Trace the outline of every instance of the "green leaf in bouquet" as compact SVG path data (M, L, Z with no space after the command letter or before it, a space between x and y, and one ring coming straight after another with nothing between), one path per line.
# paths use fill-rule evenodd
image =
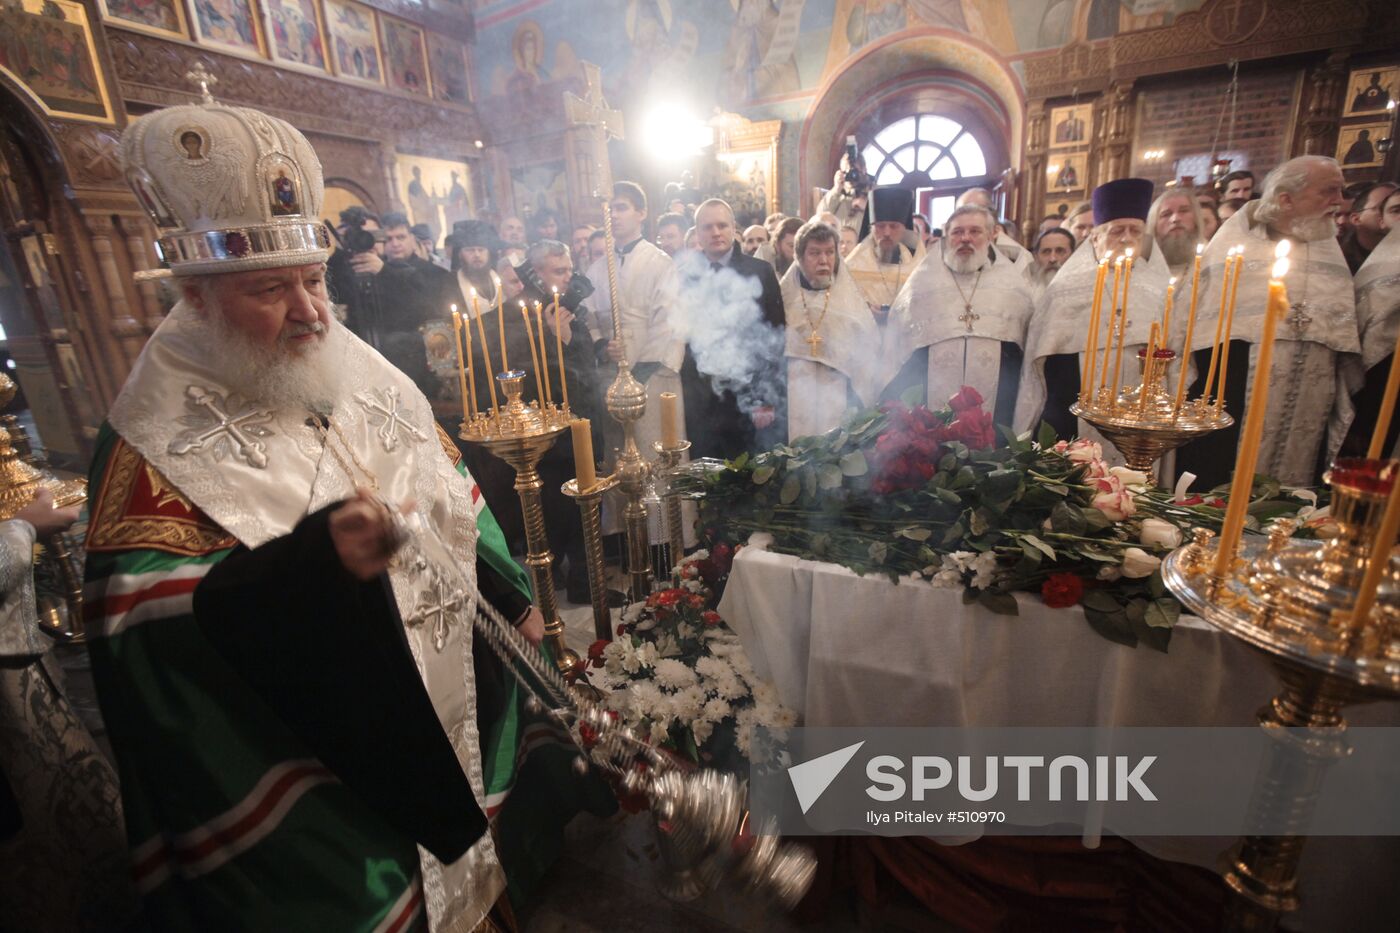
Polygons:
M997 614L1015 616L1019 615L1018 605L1013 595L997 587L990 587L980 591L977 600L978 604L992 612Z
M1046 450L1053 448L1058 440L1058 436L1052 425L1047 421L1042 421L1037 436L1037 442L1041 449Z
M1028 571L1036 569L1039 567L1044 555L1041 551L1036 548L1023 538L1020 541L1020 549L1023 555L1025 561L1029 566L1023 569Z
M984 499L994 500L1008 498L1015 494L1021 483L1022 475L1019 470L1009 469L998 469L987 473L979 486L979 492Z
M980 508L973 510L970 516L969 523L971 535L979 536L985 533L991 526L984 511Z
M964 465L959 468L949 484L949 488L956 490L966 488L975 485L977 479L976 473L971 466Z
M797 500L801 492L802 483L800 477L793 473L789 472L786 476L780 491L779 500L782 505L789 505Z
M764 465L755 469L752 474L752 482L756 485L762 485L767 483L772 477L776 471L774 467L770 465Z
M732 461L728 461L728 467L733 470L738 471L743 469L749 462L749 452L744 452Z
M1024 535L1021 539L1023 544L1029 544L1053 561L1057 559L1057 553L1053 547L1034 535Z
M945 455L939 459L938 471L946 474L950 474L957 469L958 461L956 454L952 453L945 453Z
M870 544L868 550L869 557L872 562L878 565L884 563L888 555L889 547L887 543L883 541L875 541Z
M830 534L822 532L813 535L810 542L810 546L814 555L819 556L825 556L829 551L831 540Z
M933 494L939 501L956 505L961 504L962 500L958 493L946 488L936 487L931 490Z
M900 400L905 406L912 408L924 405L926 400L926 387L915 385L908 388L901 393Z
M866 475L869 469L867 460L863 452L858 449L844 454L840 459L840 470L843 475L853 477Z
M849 439L849 435L847 431L843 429L837 429L832 437L830 444L830 449L834 451L839 451L846 444Z
M1081 510L1085 520L1086 526L1086 530L1091 533L1105 530L1114 524L1114 522L1097 509L1090 507Z
M1104 613L1120 612L1122 608L1117 600L1111 593L1098 589L1089 589L1083 596L1082 603L1085 608Z
M1167 596L1167 590L1161 575L1159 568L1147 579L1146 584L1149 595L1154 599L1161 599Z
M818 469L818 484L821 489L828 490L840 487L843 481L843 476L841 468L835 464L827 463L821 465Z
M952 524L946 531L940 544L943 547L949 547L963 538L966 533L966 528L961 520Z
M1173 597L1156 598L1148 603L1144 616L1144 620L1147 625L1154 628L1173 628L1179 619L1180 613L1180 605Z
M818 478L816 470L810 468L806 468L801 471L801 476L804 493L809 500L815 499L818 485Z
M900 529L897 533L899 536L913 541L922 542L928 540L932 535L932 530L925 527L911 526Z
M1138 638L1124 612L1118 608L1115 601L1115 609L1111 612L1100 611L1085 605L1084 612L1087 622L1096 633L1110 641L1130 647L1137 647Z
M1081 535L1085 532L1087 525L1084 513L1078 506L1068 502L1060 502L1053 507L1050 516L1051 524L1054 531L1062 534L1073 535Z

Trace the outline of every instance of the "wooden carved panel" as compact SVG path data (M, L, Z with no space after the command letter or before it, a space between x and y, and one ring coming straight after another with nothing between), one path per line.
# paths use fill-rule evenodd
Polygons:
M76 187L92 187L122 189L126 188L120 165L119 130L51 120L49 127L63 151L63 160L71 181Z
M458 154L472 151L481 129L472 109L346 85L331 78L303 74L133 33L112 30L107 38L125 99L161 106L188 103L196 99L184 75L199 60L220 79L215 92L221 100L249 105L284 118L302 129L355 138L367 138L426 153Z
M308 131L307 137L321 161L324 176L328 178L343 178L351 180L365 191L382 210L393 202L385 182L384 151L378 142L354 139Z

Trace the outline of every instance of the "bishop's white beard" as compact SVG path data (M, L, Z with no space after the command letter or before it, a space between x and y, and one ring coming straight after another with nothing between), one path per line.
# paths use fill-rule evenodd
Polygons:
M988 261L988 256L983 252L975 251L967 256L961 256L954 251L945 250L944 257L945 264L954 272L960 274L971 274L982 268Z
M1305 242L1312 242L1321 241L1335 236L1336 230L1335 214L1328 212L1315 217L1304 219L1295 219L1291 226L1293 236Z
M269 347L259 344L229 325L216 302L206 298L205 310L197 312L186 322L202 345L210 348L209 364L229 389L276 410L303 410L329 415L340 398L346 375L342 365L349 331L332 317L329 325L287 323L275 346ZM322 339L302 349L293 349L289 337L320 330L327 332Z

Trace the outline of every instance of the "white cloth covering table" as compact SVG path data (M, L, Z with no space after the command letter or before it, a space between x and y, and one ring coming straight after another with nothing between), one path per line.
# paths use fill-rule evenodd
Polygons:
M749 547L739 550L718 612L739 635L757 673L773 682L783 703L797 712L804 726L1250 726L1258 710L1277 690L1277 681L1263 657L1198 618L1183 616L1174 630L1168 653L1110 643L1091 629L1079 609L1050 609L1032 594L1017 594L1019 616L1000 616L976 605L963 605L961 589L935 588L926 582L857 574L843 567ZM1398 915L1400 891L1392 882L1400 870L1400 840L1385 838L1317 838L1305 846L1302 869L1303 929L1369 929L1378 917ZM1129 840L1154 856L1214 869L1233 840L1223 837L1150 837ZM1346 718L1354 725L1400 725L1400 703L1349 707Z

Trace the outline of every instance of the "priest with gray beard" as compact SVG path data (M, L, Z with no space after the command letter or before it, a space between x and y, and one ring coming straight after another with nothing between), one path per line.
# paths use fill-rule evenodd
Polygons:
M1360 333L1361 352L1359 357L1350 357L1341 370L1341 390L1350 394L1356 410L1355 420L1342 443L1338 435L1330 436L1330 451L1341 456L1363 457L1367 453L1385 396L1384 390L1393 364L1397 336L1400 332L1400 226L1389 232L1359 269L1355 277L1356 309ZM1400 418L1392 418L1381 448L1381 457L1395 457L1400 436Z
M1335 216L1342 202L1343 176L1336 160L1321 156L1300 156L1278 166L1265 178L1262 197L1247 204L1219 228L1204 256L1199 310L1192 344L1199 392L1206 378L1219 309L1227 250L1243 246L1245 263L1239 276L1226 383L1225 407L1235 419L1235 425L1189 444L1178 453L1179 468L1195 473L1206 487L1225 482L1236 457L1239 429L1245 415L1247 387L1254 384L1257 350L1264 326L1268 281L1280 240L1291 241L1286 287L1291 308L1278 324L1263 436L1256 471L1293 485L1311 485L1325 466L1323 444L1329 429L1340 438L1354 416L1349 396L1336 391L1339 366L1360 348L1352 278L1335 235Z
M1200 233L1202 228L1201 211L1192 191L1184 188L1167 189L1154 203L1147 217L1147 228L1168 267L1170 273L1177 281L1177 294L1190 294L1181 292L1181 287L1190 288L1197 246L1203 242Z
M1027 358L1014 426L1018 432L1034 430L1042 418L1063 438L1078 436L1101 440L1095 429L1069 412L1079 394L1091 305L1099 262L1106 258L1118 259L1133 250L1132 271L1129 284L1121 381L1129 386L1141 376L1136 354L1148 341L1150 324L1161 319L1169 274L1159 250L1153 250L1146 222L1152 200L1153 184L1147 179L1129 178L1105 183L1092 192L1094 223L1091 233L1055 276L1039 300L1027 336ZM1109 269L1103 296L1101 336L1107 336L1115 274ZM1110 370L1115 359L1108 357L1101 338L1098 372L1103 372L1105 359ZM1101 441L1110 460L1120 456L1107 440Z
M884 339L884 358L899 371L884 394L896 397L910 386L921 385L929 408L940 408L965 385L977 389L997 424L1010 425L1017 398L1026 331L1032 312L1030 293L1019 270L1001 252L990 250L996 221L988 209L970 204L956 209L946 223L937 255L922 263L899 293L892 308Z
M839 236L834 228L814 219L803 226L795 237L795 260L781 281L782 303L786 318L785 351L787 362L788 438L822 434L838 426L848 408L874 405L888 375L881 367L879 328L839 256Z

